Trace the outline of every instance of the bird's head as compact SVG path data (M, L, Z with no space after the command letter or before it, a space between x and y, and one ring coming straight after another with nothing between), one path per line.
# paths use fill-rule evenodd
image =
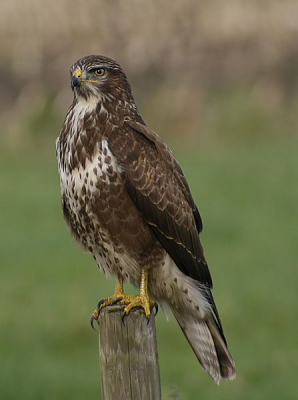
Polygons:
M113 60L103 56L91 55L82 58L72 65L70 70L71 80L71 86L75 96L78 101L82 100L87 101L94 101L98 102L105 99L113 99L131 102L133 99L131 92L131 88L124 72L119 64Z

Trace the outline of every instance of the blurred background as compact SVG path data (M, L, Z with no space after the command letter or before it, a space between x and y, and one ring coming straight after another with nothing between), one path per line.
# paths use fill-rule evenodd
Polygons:
M223 382L218 388L201 369L173 317L168 322L162 312L156 317L163 399L293 399L297 397L298 344L297 265L297 221L298 187L297 183L298 31L298 2L293 0L229 0L186 0L182 1L106 0L43 2L39 0L1 0L0 27L0 203L0 295L1 303L0 358L0 399L100 399L100 379L98 361L98 335L89 326L89 318L98 300L113 293L113 279L106 280L98 271L91 257L72 241L62 217L55 149L55 141L72 98L69 82L69 68L77 59L89 54L103 54L117 60L127 73L140 111L148 126L157 132L173 149L186 175L205 224L202 240L214 280L214 293L237 369L237 379L233 382Z

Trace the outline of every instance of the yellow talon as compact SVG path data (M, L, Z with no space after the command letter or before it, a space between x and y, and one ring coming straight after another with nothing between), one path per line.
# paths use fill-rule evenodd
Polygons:
M96 308L92 314L93 319L98 320L99 314L98 310Z
M150 297L139 294L141 295L130 296L131 298L129 302L127 303L128 302L121 303L124 301L123 300L118 303L122 304L127 304L127 305L124 310L125 315L128 315L130 311L134 308L142 307L144 310L146 317L148 317L151 315L151 311L155 305L155 304L156 303L148 298Z
M124 316L128 315L133 308L137 308L141 307L144 311L147 318L151 315L151 312L154 307L156 307L156 314L158 310L157 304L153 301L149 299L147 285L148 287L148 271L142 270L141 276L140 289L140 295L125 295L123 288L123 280L121 277L115 287L115 292L112 296L102 300L98 303L98 307L94 311L91 318L91 324L93 327L93 321L98 319L101 310L106 307L114 304L125 305L124 312Z
M123 279L119 279L119 281L116 285L115 288L115 292L112 296L102 300L99 302L97 308L93 311L90 322L93 329L94 329L93 324L95 319L97 322L100 312L103 308L116 303L126 296L123 291Z
M100 301L98 305L97 310L99 312L104 308L117 302L118 304L117 300L122 298L126 296L124 293L123 288L123 279L119 279L115 287L115 292L112 296L107 298Z
M151 310L156 306L155 302L149 299L147 285L148 287L148 271L146 270L142 270L141 276L140 289L140 293L139 295L129 296L130 298L125 298L118 303L123 304L127 304L127 305L124 310L124 314L127 315L133 308L142 307L144 310L146 317L149 317L151 314Z

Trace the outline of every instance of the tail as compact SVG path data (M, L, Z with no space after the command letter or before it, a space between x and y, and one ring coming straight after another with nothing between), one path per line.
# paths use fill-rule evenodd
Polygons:
M188 315L182 315L177 310L172 309L174 315L182 330L198 359L203 368L214 380L218 385L221 379L221 378L230 380L235 378L235 364L220 333L212 315L206 316L206 319L194 319Z

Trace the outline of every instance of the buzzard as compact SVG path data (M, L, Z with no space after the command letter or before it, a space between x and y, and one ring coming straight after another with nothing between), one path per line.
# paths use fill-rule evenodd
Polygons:
M115 277L117 281L114 295L100 302L92 317L97 318L100 309L116 302L126 305L123 313L127 315L132 308L141 306L148 318L155 304L149 297L169 306L202 366L218 384L221 378L233 379L235 375L234 362L228 350L221 322L212 294L212 280L205 258L199 235L202 230L202 220L193 199L187 182L175 157L158 135L146 126L136 106L128 80L121 66L113 60L104 56L92 55L80 59L70 68L71 84L74 96L56 144L61 190L63 213L72 234L83 247L91 252L100 270ZM126 280L141 289L139 295L126 295L122 286Z

